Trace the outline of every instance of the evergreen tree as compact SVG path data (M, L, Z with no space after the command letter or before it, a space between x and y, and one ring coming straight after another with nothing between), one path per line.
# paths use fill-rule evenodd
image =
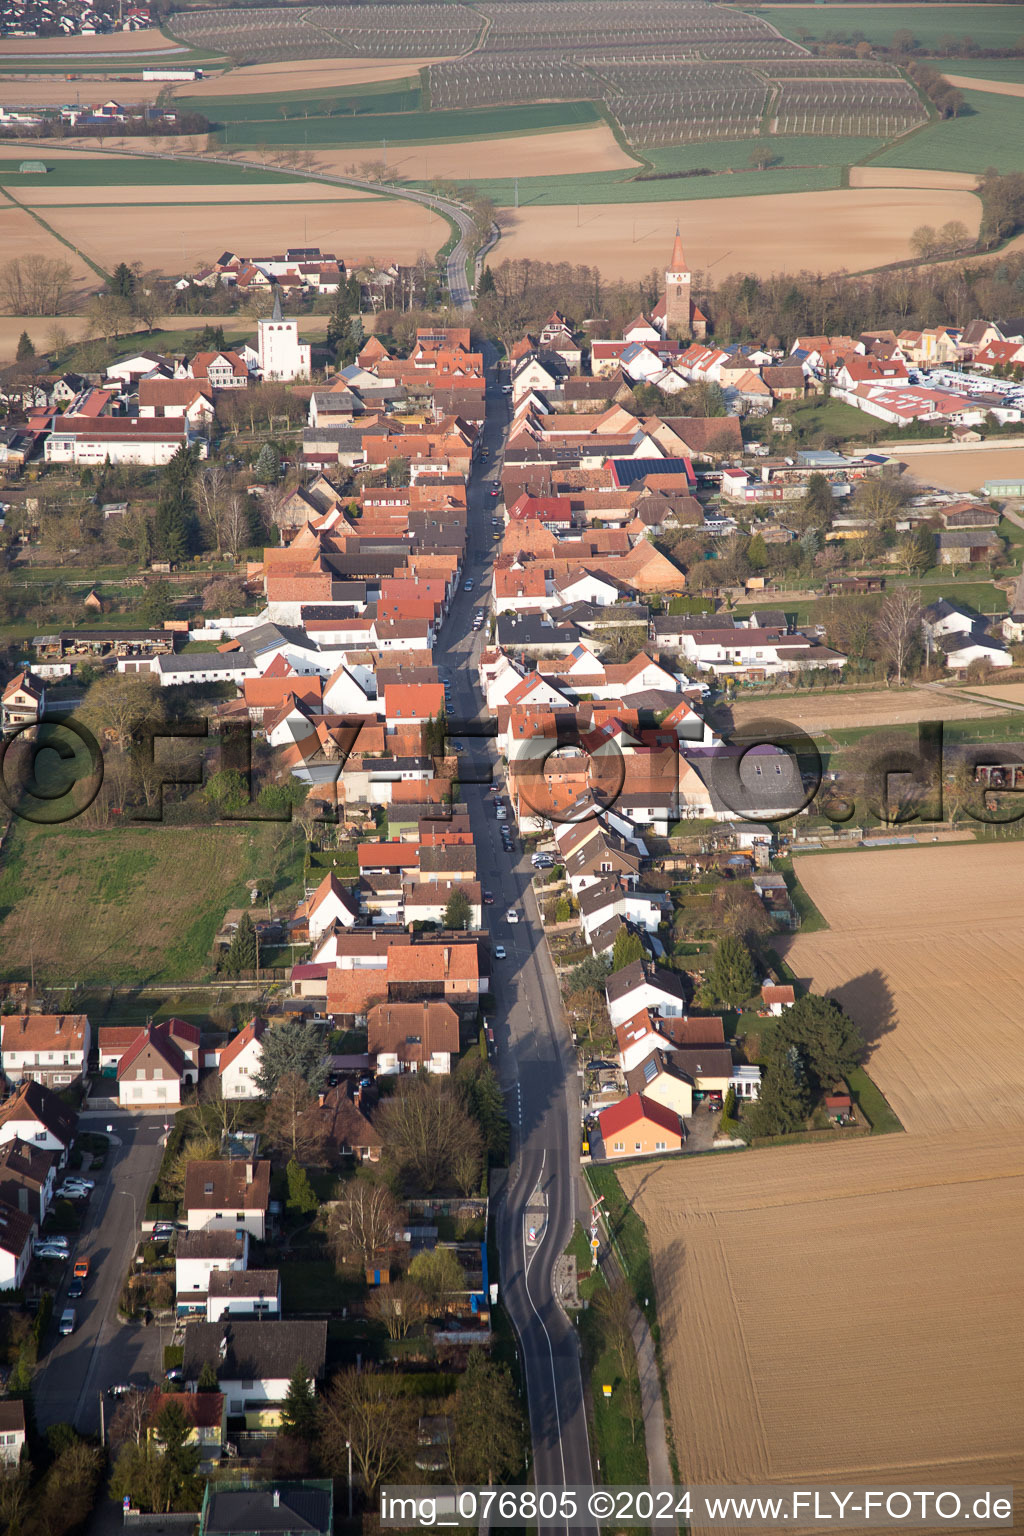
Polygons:
M281 1420L284 1434L310 1445L315 1438L317 1425L317 1407L313 1384L304 1364L300 1359L290 1379L286 1395L281 1408Z
M217 352L225 350L225 339L223 325L216 325L207 324L197 336L196 347L198 351L210 351Z
M216 1369L210 1361L205 1361L197 1381L197 1391L201 1393L218 1392L220 1387Z
M254 463L253 471L257 480L272 484L276 482L280 475L280 459L275 449L269 442L261 447Z
M611 969L613 973L621 970L636 961L644 958L645 952L643 944L639 936L624 926L617 935L614 943L612 956Z
M495 292L496 285L493 273L489 266L485 266L481 275L480 281L477 288L477 298L479 299Z
M468 929L472 915L470 903L463 889L459 886L454 889L446 905L443 916L443 925L446 929L457 930L463 930Z
M286 1173L288 1189L287 1208L298 1216L313 1214L318 1208L319 1202L305 1168L293 1156L286 1165Z
M510 1133L504 1097L498 1077L490 1063L475 1053L468 1053L460 1062L456 1070L456 1084L466 1108L479 1127L489 1155L498 1162L502 1161L507 1153Z
M482 1350L472 1350L456 1391L455 1418L456 1459L458 1476L461 1481L483 1485L516 1481L524 1466L527 1444L526 1424L508 1368L489 1359Z
M366 339L361 320L358 315L354 315L350 321L346 333L336 344L335 353L337 363L339 367L346 367L354 362Z
M771 1136L784 1134L803 1129L811 1105L802 1058L794 1046L767 1061L764 1067L759 1097L745 1112L745 1120L753 1136Z
M34 345L27 331L23 330L19 338L16 353L16 360L19 362L27 361L35 357L36 354Z
M192 1427L179 1403L172 1401L165 1406L158 1417L156 1427L163 1450L158 1469L158 1484L163 1510L196 1508L196 1497L201 1497L201 1480L199 1476L200 1452L198 1446L188 1444Z
M705 990L710 1000L728 1007L735 1008L747 1001L755 991L756 981L750 954L742 939L727 934L717 944L705 978Z
M175 563L185 558L198 547L198 525L193 487L197 463L196 450L184 446L178 449L163 471L158 505L153 526L153 548L159 558Z
M262 1096L269 1099L283 1078L293 1073L305 1081L311 1093L317 1093L326 1086L328 1071L325 1056L323 1038L317 1030L304 1022L279 1020L262 1035L260 1067L256 1077L257 1085Z
M248 911L243 911L222 967L229 975L238 975L243 972L256 970L258 962L258 945L256 931Z
M757 571L764 570L768 564L768 551L762 534L757 533L749 540L746 550L746 558L752 570Z
M829 1093L864 1058L865 1042L859 1028L834 999L807 994L785 1011L774 1032L777 1050L796 1049L806 1064L813 1088L819 1093Z
M125 263L121 262L115 268L108 286L108 292L121 298L130 299L134 296L136 288L136 278L131 268Z

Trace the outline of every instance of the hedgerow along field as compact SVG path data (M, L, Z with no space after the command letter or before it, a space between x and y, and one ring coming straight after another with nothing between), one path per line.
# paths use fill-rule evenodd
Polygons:
M249 904L246 880L273 881L276 902L301 896L303 844L299 828L286 823L209 826L140 825L90 831L74 822L46 828L15 819L5 844L0 887L0 974L5 979L27 980L33 970L37 984L50 986L187 981L205 978L212 973L211 944L228 907Z

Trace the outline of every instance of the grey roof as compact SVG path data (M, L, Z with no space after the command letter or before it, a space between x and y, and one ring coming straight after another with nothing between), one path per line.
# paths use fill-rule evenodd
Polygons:
M279 1289L279 1271L275 1269L263 1270L239 1270L214 1271L210 1276L208 1290L210 1296L247 1297L276 1297Z
M648 1057L625 1075L626 1084L630 1093L645 1093L656 1079L663 1075L683 1080L684 1072L673 1058L675 1053L667 1053L657 1047Z
M333 1529L333 1487L329 1481L236 1488L210 1486L203 1513L202 1536L265 1536L297 1536L301 1533L309 1533L313 1536L329 1536Z
M518 646L547 646L553 644L576 644L582 633L575 623L554 624L548 619L539 615L524 615L500 614L497 624L497 641L499 645L514 648Z
M245 1258L246 1240L235 1236L234 1231L198 1230L179 1234L175 1251L176 1259L228 1259L241 1261Z
M940 549L951 548L985 548L1000 542L994 531L973 529L949 529L938 532L937 541Z
M230 675L253 669L254 663L253 658L245 652L196 652L177 655L166 654L157 658L159 670L163 673L175 674L201 670L221 672L226 675Z
M683 755L706 785L715 812L728 811L743 820L762 819L768 812L783 816L795 814L804 800L804 787L798 762L789 754L766 744L747 749L741 744L728 745L721 743L713 747L688 749Z
M656 615L652 618L655 638L661 635L675 635L699 632L713 625L715 629L731 629L736 627L734 618L730 615L719 615L710 610L707 614L699 616L685 615Z
M680 1002L685 1002L686 995L683 981L677 973L665 970L641 960L637 960L609 977L606 983L606 992L609 1002L618 1000L628 995L632 990L646 982L658 988Z
M613 605L602 605L586 602L576 602L557 610L559 618L582 625L593 623L606 627L618 624L626 625L647 624L650 616L650 610L646 605L637 603L617 603Z
M187 1324L185 1331L183 1373L186 1381L198 1380L204 1364L211 1364L222 1381L234 1381L269 1379L289 1379L300 1360L312 1378L320 1378L324 1374L327 1330L327 1321L233 1320L229 1322Z
M283 643L290 643L305 647L311 644L303 628L266 622L256 625L239 636L239 642L251 655L256 656Z
M728 1047L708 1047L698 1046L674 1050L671 1054L672 1063L678 1072L692 1079L700 1076L731 1077L733 1069L732 1053Z

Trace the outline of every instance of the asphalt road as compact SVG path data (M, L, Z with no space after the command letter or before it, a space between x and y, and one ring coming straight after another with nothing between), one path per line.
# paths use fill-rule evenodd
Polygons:
M94 1176L97 1185L86 1207L84 1225L72 1245L72 1255L54 1300L54 1316L32 1387L36 1416L42 1429L56 1422L69 1422L84 1433L97 1433L100 1428L100 1396L109 1385L130 1380L142 1385L162 1375L161 1330L155 1323L150 1326L124 1324L117 1316L117 1304L133 1253L137 1219L141 1218L162 1156L164 1115L112 1115L110 1121L114 1130L106 1166ZM89 1257L91 1270L82 1299L70 1304L65 1296L75 1258ZM74 1305L78 1319L75 1333L61 1338L56 1328L61 1313L67 1305ZM83 1129L105 1131L106 1120L87 1117L82 1122Z
M579 1355L575 1333L553 1296L552 1267L572 1234L578 1167L580 1108L576 1058L560 1014L559 991L546 947L531 884L532 869L516 837L512 855L502 848L498 822L489 781L498 759L492 742L469 735L462 740L460 778L474 836L480 883L495 899L483 909L494 944L504 945L508 958L494 960L492 990L498 1002L494 1023L498 1070L506 1093L513 1133L513 1167L497 1213L502 1294L519 1338L528 1395L533 1447L533 1474L537 1485L589 1484L593 1479ZM451 678L453 733L461 721L479 728L487 718L476 679L476 659L486 643L486 629L473 633L472 609L488 603L492 561L499 544L490 523L498 502L491 494L509 416L507 396L491 391L483 438L489 454L472 476L469 493L469 534L464 578L473 581L473 591L458 593L435 650L438 667ZM538 1189L547 1197L547 1218L535 1245L528 1244L527 1204ZM506 913L515 906L521 921L510 925Z

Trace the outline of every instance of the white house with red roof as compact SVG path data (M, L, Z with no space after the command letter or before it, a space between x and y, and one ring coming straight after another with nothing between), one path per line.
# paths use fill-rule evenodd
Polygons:
M165 1024L152 1024L141 1032L121 1057L117 1067L118 1096L121 1107L134 1108L156 1105L176 1105L181 1103L181 1089L187 1059L172 1038Z
M311 942L315 944L324 932L336 923L347 928L354 927L357 921L358 909L350 891L333 873L328 873L300 911L306 918Z
M222 1098L226 1100L254 1099L261 1095L257 1080L262 1058L261 1040L268 1026L264 1019L254 1019L240 1031L220 1052L218 1062L218 1072Z
M86 1014L16 1014L0 1019L0 1058L4 1075L12 1084L32 1080L57 1089L68 1086L85 1075L91 1038L90 1022Z

